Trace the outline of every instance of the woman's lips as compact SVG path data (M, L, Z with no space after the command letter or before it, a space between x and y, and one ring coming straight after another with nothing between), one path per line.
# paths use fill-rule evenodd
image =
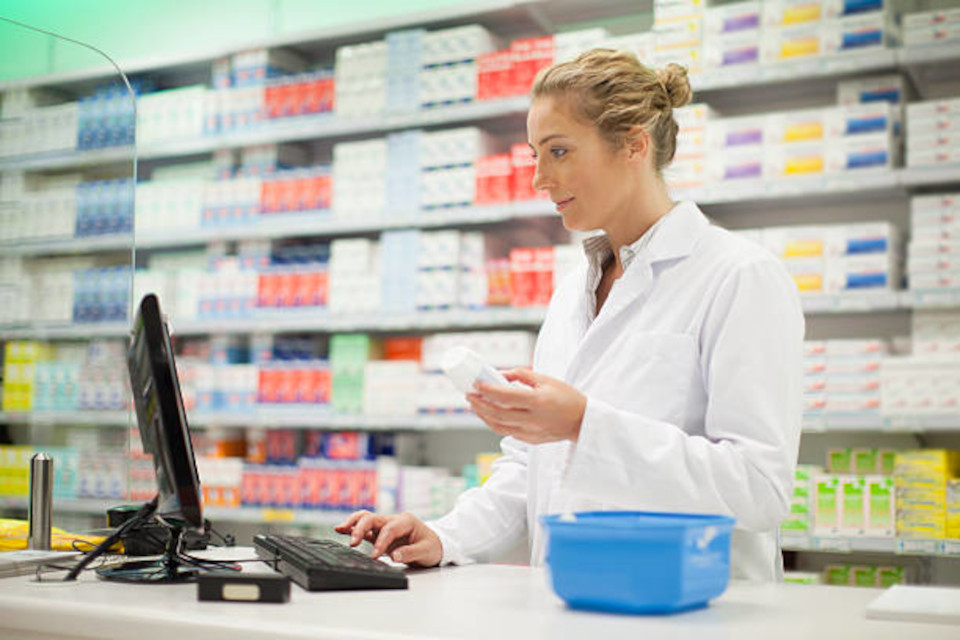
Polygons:
M574 201L573 197L560 201L556 202L555 204L558 212L562 212L570 203Z

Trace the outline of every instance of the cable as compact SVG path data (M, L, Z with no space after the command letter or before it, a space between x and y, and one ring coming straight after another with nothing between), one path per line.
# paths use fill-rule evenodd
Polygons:
M153 515L157 507L159 496L155 497L143 505L134 516L125 522L80 561L64 578L64 582L76 580L77 576L95 559L103 554L119 541L124 534L138 524Z

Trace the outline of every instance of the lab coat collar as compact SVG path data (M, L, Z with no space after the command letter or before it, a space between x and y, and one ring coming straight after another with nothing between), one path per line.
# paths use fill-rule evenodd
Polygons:
M709 221L693 202L678 202L666 215L647 247L627 269L612 289L601 311L590 324L587 306L590 299L584 287L578 306L579 312L575 313L576 325L581 338L568 363L564 377L567 382L575 385L578 378L590 371L603 349L592 346L595 340L609 340L609 327L620 319L626 310L644 302L649 295L656 279L657 263L685 258L690 255L701 234L709 225Z
M688 201L682 201L677 203L671 211L667 213L655 235L651 239L648 248L650 264L684 258L690 255L701 234L711 224L695 203Z

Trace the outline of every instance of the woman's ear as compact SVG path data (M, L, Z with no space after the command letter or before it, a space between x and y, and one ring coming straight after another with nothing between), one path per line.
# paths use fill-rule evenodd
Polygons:
M628 133L626 137L626 148L628 160L632 163L644 164L651 154L652 142L649 134L643 127L635 126Z

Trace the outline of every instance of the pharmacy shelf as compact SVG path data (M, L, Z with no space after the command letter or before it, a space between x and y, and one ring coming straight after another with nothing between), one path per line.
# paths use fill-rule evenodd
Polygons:
M335 414L328 410L295 407L258 408L242 413L192 412L187 417L192 427L247 427L267 429L283 428L292 429L354 430L373 431L425 431L485 429L484 425L475 415L467 413L443 413L399 416L383 415L353 415Z
M234 241L258 239L275 239L314 236L333 237L372 233L393 229L418 228L458 227L556 215L550 201L537 200L528 202L516 202L499 205L460 207L433 211L423 211L409 215L357 217L349 219L336 219L327 209L286 214L263 214L257 222L242 225L209 227L178 233L141 235L135 242L138 249L164 248L197 245L215 241Z
M805 313L813 315L828 314L869 313L901 310L906 308L898 291L882 290L880 291L853 291L842 294L805 294L801 296L801 302Z
M298 525L311 526L329 526L342 523L351 512L347 511L311 509L269 508L247 507L215 507L204 507L204 516L214 522L255 523Z
M78 150L51 152L0 158L0 172L7 171L28 171L49 170L69 168L84 168L128 162L132 164L134 157L134 146L122 146L95 150Z
M692 79L692 87L695 93L705 93L733 89L740 89L746 86L756 86L851 74L893 69L897 66L898 54L896 49L888 48L878 51L841 53L829 56L820 56L806 60L786 61L778 63L748 66L738 69L714 69Z
M921 556L936 556L960 558L960 540L913 539L909 538L857 536L819 536L786 532L780 532L781 546L784 550L795 551L810 551L834 553L870 553Z
M875 433L883 432L894 433L960 433L960 414L939 414L882 416L877 414L855 413L814 416L805 416L803 422L803 432L808 434L856 432Z
M923 290L907 290L899 292L901 306L906 308L919 309L960 308L960 289L927 289Z
M336 414L330 408L291 405L287 406L259 406L243 411L188 411L189 424L194 428L231 428L353 430L376 431L424 431L485 429L483 423L473 414L463 412L408 415L382 415ZM865 433L960 433L960 414L942 414L887 416L866 413L804 416L803 432L808 434L860 432ZM136 423L133 414L125 411L77 411L0 412L0 424L19 425L58 425L104 427L127 427Z
M204 506L204 516L215 522L258 523L325 526L342 522L351 511L274 508ZM109 508L138 501L125 498L103 499L71 498L53 498L53 512L104 516ZM0 497L0 509L23 510L28 509L28 498Z
M949 164L943 166L909 167L903 169L901 175L902 184L907 187L944 186L960 184L960 164Z
M109 234L80 238L75 237L39 240L23 240L16 242L6 242L0 243L0 255L17 256L62 255L124 251L131 251L135 237L130 233L125 234Z
M53 496L53 511L55 516L58 512L93 515L102 515L105 519L107 509L130 502L124 498L60 498ZM28 498L0 497L0 509L28 510Z
M24 339L37 340L83 340L105 338L124 338L130 336L130 326L126 323L76 323L74 324L62 324L40 325L25 327L4 328L0 329L0 341Z
M174 333L183 336L223 334L365 331L370 332L417 331L478 328L483 327L534 327L542 323L546 308L540 307L474 310L452 310L390 315L366 314L336 314L288 309L258 315L257 317L175 323L172 328Z
M390 315L374 313L359 315L291 308L259 312L249 317L197 320L171 323L173 333L183 336L226 335L326 332L374 332L466 330L482 328L509 327L536 328L542 323L546 312L545 306L520 308L491 308L479 310L449 310ZM801 300L805 313L813 315L868 313L911 309L909 298L904 298L900 292L855 292L833 295L804 295ZM22 339L45 340L82 340L100 338L121 338L129 336L129 327L124 323L90 323L0 329L0 341ZM945 303L937 306L950 306Z
M68 411L5 412L0 412L0 424L61 425L100 427L125 427L135 424L135 419L132 413L125 411L72 410Z
M98 237L0 243L0 254L28 256L89 253L126 250L134 240L137 249L159 249L202 245L210 242L292 238L313 236L334 237L373 233L391 229L457 227L488 224L515 220L557 216L550 200L529 200L493 205L461 207L420 211L411 214L387 216L374 214L346 219L336 219L328 209L291 213L263 214L255 221L243 224L214 226L168 233L122 234ZM731 206L775 206L801 200L807 205L835 204L851 197L861 198L866 194L873 198L905 195L898 170L869 173L853 177L805 178L675 193L676 197L694 200L710 213L720 213Z
M938 43L921 46L904 47L897 50L897 65L904 66L935 65L944 62L960 60L960 42L950 42L946 43Z

